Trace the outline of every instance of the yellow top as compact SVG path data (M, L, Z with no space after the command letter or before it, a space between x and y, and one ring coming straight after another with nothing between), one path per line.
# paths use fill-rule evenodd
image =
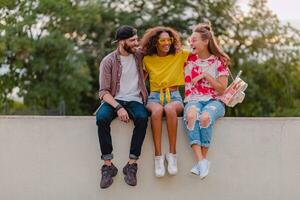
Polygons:
M184 84L184 64L189 56L189 52L185 50L179 50L175 55L171 54L166 56L161 57L156 55L149 56L145 56L143 60L144 64L144 69L149 75L150 87L150 91L152 92L156 91L161 93L161 99L162 97L162 92L165 91L166 93L167 103L170 95L169 92L169 88L173 86L178 86Z
M188 58L189 52L184 50L181 50L174 55L172 54L166 56L160 57L156 55L150 56L145 56L143 60L144 64L145 70L149 75L150 85L150 90L151 92L156 91L160 91L160 89L165 89L169 87L183 85L184 83L184 64Z

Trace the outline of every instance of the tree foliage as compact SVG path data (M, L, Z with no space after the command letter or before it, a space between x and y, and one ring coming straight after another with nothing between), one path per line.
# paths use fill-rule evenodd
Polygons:
M19 96L24 97L24 107L39 109L46 109L57 107L61 101L65 102L67 114L91 114L100 103L97 99L99 64L101 59L115 47L110 43L114 38L114 33L117 27L123 24L128 24L138 27L140 37L147 28L159 25L169 26L175 28L185 41L194 25L200 22L211 22L220 44L232 59L231 71L235 75L239 70L243 70L243 77L249 85L244 102L233 109L228 109L228 116L300 116L300 110L298 106L300 94L299 31L290 25L281 23L275 14L270 11L266 4L267 0L250 0L248 12L242 11L234 0L125 0L121 2L114 0L60 0L56 1L48 0L0 0L0 110L10 101L9 96L15 88L19 88Z

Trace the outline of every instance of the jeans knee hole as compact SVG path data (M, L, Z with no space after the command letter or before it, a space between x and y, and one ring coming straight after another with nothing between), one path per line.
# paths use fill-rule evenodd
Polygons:
M193 122L194 123L190 122L192 123L191 127L189 127L189 124L187 120L186 124L187 122L186 126L189 131L193 131L195 127L196 118Z
M198 119L198 108L195 106L193 105L187 109L187 115L189 115L189 112L193 111L194 112L192 117L188 117L188 119L186 119L186 124L187 128L189 131L193 131L195 127L196 120ZM193 115L196 114L196 116Z
M209 114L207 114L208 121L207 124L203 125L201 123L202 119L199 120L199 124L200 128L208 128L210 126L211 122L211 118ZM206 117L206 116L205 115L205 117ZM205 119L205 121L206 121L206 120Z

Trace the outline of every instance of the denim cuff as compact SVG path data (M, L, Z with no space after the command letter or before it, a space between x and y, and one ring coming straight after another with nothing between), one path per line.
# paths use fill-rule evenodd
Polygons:
M113 158L113 154L105 154L107 155L102 155L101 158L103 160L112 160Z
M130 154L129 157L129 159L138 160L139 158L139 157L133 154Z
M206 148L210 147L210 143L202 143L201 146L204 147L208 147Z
M198 140L192 140L194 141L190 141L190 146L195 145L202 146L201 142Z

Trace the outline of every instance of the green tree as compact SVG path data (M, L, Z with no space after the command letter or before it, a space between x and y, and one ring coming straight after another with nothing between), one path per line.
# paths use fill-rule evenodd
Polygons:
M70 114L91 113L91 109L86 101L90 99L95 100L95 93L91 86L96 79L98 68L95 60L101 50L99 43L100 37L106 33L105 24L101 22L101 6L96 6L86 1L71 1L63 0L56 2L49 0L38 0L24 1L11 1L2 7L1 26L0 30L3 36L0 43L1 51L1 68L7 67L9 69L1 75L1 103L8 101L7 97L15 87L20 88L20 96L24 97L24 104L30 108L37 110L57 107L60 102L64 101L66 105L66 113Z
M299 100L299 88L300 75L299 70L300 65L299 60L300 37L300 32L289 25L284 25L279 21L277 17L266 5L267 1L263 0L252 0L249 4L250 9L248 13L238 13L233 17L235 25L227 29L227 34L221 36L224 45L227 51L231 55L232 61L232 70L235 74L239 70L243 70L245 80L249 83L249 87L246 92L247 96L243 104L234 109L229 110L230 114L234 116L300 116L300 109L297 110L297 104Z
M97 96L98 86L98 69L100 61L104 56L116 47L110 43L113 39L116 28L123 24L128 24L137 27L141 36L147 28L159 25L170 26L180 32L184 42L191 32L193 26L200 22L211 22L215 33L222 46L232 59L231 71L235 74L240 70L244 71L242 76L249 84L244 102L233 109L228 109L227 115L232 116L300 116L300 110L297 106L299 102L300 93L299 58L299 31L291 26L282 24L275 15L268 8L265 0L251 0L249 4L250 12L243 12L237 5L235 0L156 0L152 1L138 0L126 0L121 2L114 0L60 0L55 2L51 0L14 0L10 1L1 1L0 14L0 78L0 110L4 103L9 101L8 96L15 87L20 88L19 96L24 97L25 106L46 109L57 106L63 99L67 105L67 114L91 114L100 103Z

